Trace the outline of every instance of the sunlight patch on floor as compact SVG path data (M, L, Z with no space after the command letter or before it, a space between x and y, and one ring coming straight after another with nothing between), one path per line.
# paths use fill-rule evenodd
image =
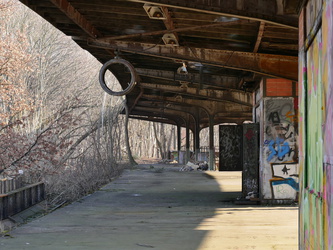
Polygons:
M207 249L211 250L218 249L286 249L290 250L294 249L298 249L298 208L294 207L287 208L285 207L229 207L227 208L221 208L216 211L215 216L204 220L198 226L195 230L201 230L208 231L205 237L198 248L198 250Z

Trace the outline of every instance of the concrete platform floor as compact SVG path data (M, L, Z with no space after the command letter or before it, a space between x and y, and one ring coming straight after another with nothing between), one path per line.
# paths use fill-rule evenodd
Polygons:
M147 249L170 250L200 250L204 249L213 250L236 249L298 249L298 208L291 206L278 207L268 206L256 206L234 205L230 199L240 196L241 182L241 172L179 172L179 167L170 165L140 165L132 170L125 170L123 175L93 194L43 217L23 225L12 231L5 237L0 237L0 249L34 249L53 250L69 249L142 250Z

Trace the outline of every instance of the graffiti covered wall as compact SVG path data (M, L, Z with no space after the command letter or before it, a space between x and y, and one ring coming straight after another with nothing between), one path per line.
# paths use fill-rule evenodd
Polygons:
M243 171L242 158L242 137L241 139L242 131L242 125L219 125L219 139L220 137L219 146L219 171Z
M297 124L297 117L295 114L295 107L294 102L295 98L291 97L286 98L280 97L276 97L274 98L264 98L264 118L262 126L263 130L263 139L264 141L262 147L260 172L261 192L261 199L295 200L297 198L299 181L297 167L298 169Z
M318 4L322 2L313 0L308 2L302 11L300 17L300 23L305 23L306 27L300 25L300 68L302 70L299 75L302 80L302 87L299 92L301 97L300 102L300 126L301 130L300 145L301 149L300 174L301 183L300 212L300 249L333 249L333 167L333 56L333 1L329 0L323 1L323 5ZM303 32L307 37L312 39L307 39L302 36ZM304 16L307 16L306 22L303 21Z
M243 124L243 161L242 184L242 188L243 196L245 197L251 192L257 194L259 193L259 172L258 157L259 153L258 146L258 140L259 126L256 122L256 124Z
M333 249L333 42L333 1L327 1L324 11L322 24L323 36L322 54L323 56L323 105L323 140L323 178L322 182L323 188L323 206L324 236L324 242L328 249Z

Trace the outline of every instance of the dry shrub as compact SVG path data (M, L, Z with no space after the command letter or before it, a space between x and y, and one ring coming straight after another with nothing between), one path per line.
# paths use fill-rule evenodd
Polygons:
M68 167L56 173L45 176L45 180L47 196L47 200L51 206L61 205L65 203L69 203L81 198L86 195L91 193L97 190L101 187L109 182L121 173L122 169L116 162L107 164L101 162L97 162L93 159L88 159L84 156L83 156L76 160L75 167Z

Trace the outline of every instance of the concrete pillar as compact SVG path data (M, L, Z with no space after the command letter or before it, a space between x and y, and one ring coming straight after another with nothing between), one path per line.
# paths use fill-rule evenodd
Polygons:
M209 170L214 170L215 168L215 156L214 139L214 117L213 115L209 115Z

